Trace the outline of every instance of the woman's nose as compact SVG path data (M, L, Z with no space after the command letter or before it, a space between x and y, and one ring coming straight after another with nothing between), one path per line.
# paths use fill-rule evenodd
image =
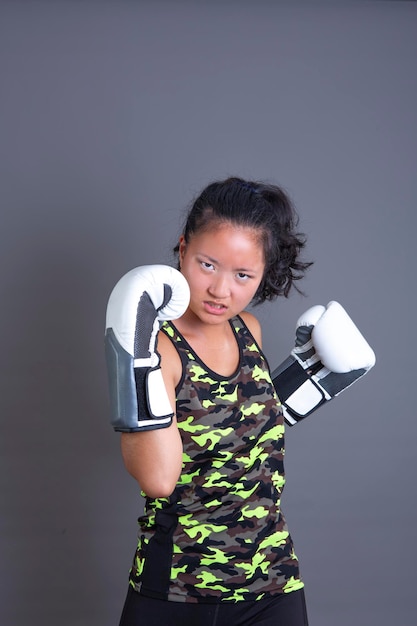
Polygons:
M215 278L214 276L209 288L209 293L214 297L219 299L224 298L230 295L230 288L228 280L226 276L219 274Z

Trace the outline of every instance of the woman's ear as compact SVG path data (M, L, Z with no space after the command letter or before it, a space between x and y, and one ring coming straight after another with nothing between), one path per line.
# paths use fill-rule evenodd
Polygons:
M181 235L179 241L179 261L180 269L182 264L182 263L186 247L186 244L184 235Z

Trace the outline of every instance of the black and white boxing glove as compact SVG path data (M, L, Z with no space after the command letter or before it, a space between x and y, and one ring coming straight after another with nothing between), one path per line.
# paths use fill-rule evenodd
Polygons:
M184 313L189 303L190 294L187 281L179 271L164 265L148 265L133 269L122 277L111 292L106 311L105 350L109 383L111 414L111 424L116 431L127 432L137 432L167 427L172 423L173 412L163 380L160 365L160 356L157 351L157 335L162 321L177 319Z
M375 356L374 352L342 306L338 302L332 301L325 307L321 305L314 306L305 312L297 322L295 346L290 355L272 374L272 379L283 408L285 421L292 426L309 415L323 404L341 393L369 371L375 365Z

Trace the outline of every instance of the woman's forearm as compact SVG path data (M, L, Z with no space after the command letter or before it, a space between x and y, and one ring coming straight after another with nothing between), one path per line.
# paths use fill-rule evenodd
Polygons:
M121 433L121 447L124 463L128 472L135 478L146 495L152 498L168 497L173 491L180 475L182 467L182 443L175 419L172 424L167 428L135 433Z

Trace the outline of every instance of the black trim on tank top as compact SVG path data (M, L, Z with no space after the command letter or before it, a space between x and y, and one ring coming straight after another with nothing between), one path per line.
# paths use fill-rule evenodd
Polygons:
M238 334L238 330L234 324L237 319L248 332L249 331L240 316L236 316L228 320L237 344L239 352L239 359L238 364L234 372L229 376L222 375L216 372L209 367L205 363L180 332L172 321L164 322L173 329L176 335L180 338L181 342L178 342L165 331L163 327L161 329L171 341L179 354L184 367L184 362L178 349L180 346L192 354L196 362L216 381L229 381L236 377L240 370L243 362L243 351L246 346L242 342ZM183 366L183 373L180 381L177 386L177 390L181 388L184 380L185 372ZM189 360L187 357L186 361L188 364Z
M142 574L141 593L150 597L158 599L167 599L171 577L171 568L173 552L173 536L178 523L177 506L175 500L169 507L157 511L155 517L155 525L156 529L146 548L146 555L145 562Z

